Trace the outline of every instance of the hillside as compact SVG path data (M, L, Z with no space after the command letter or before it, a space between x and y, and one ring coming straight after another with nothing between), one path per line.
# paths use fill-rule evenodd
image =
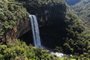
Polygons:
M0 59L3 60L65 60L69 59L70 60L74 59L75 60L80 59L88 60L90 56L89 54L90 52L90 32L84 21L82 21L83 17L81 20L79 16L74 13L71 9L67 7L64 0L29 0L0 0ZM35 46L34 45L31 25L32 22L30 22L31 20L31 18L29 18L29 15L34 15L37 17L37 21L39 25L38 27L39 27L41 40L42 46L45 48L38 48ZM55 55L51 54L51 51L56 52L57 52L65 54L66 55L62 57L58 57ZM36 30L35 34L37 32Z
M90 23L89 19L90 21L90 12L89 14L90 10L90 0L81 0L80 2L75 5L71 6L71 8L75 10L78 15L85 21L86 21L86 23L90 24L89 21Z

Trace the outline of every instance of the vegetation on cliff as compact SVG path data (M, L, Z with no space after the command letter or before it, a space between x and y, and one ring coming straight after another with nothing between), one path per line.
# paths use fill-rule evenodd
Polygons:
M27 18L27 13L25 8L23 8L23 7L20 3L16 2L13 0L0 0L0 35L2 35L6 33L7 32L9 32L7 31L11 29L18 24L17 22L21 20L25 20L26 16Z
M89 41L90 37L89 39L90 35L90 31L86 30L88 29L83 21L75 14L71 12L69 13L67 13L65 22L66 24L66 37L63 38L65 38L64 42L63 47L67 49L64 49L65 52L74 54L82 54L86 53L89 54L90 48L90 39ZM66 50L67 51L65 51L65 50Z

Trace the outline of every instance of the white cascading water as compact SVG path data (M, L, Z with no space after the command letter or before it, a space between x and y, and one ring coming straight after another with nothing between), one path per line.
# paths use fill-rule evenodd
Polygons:
M35 47L40 48L42 48L40 37L38 24L37 19L38 18L34 15L29 15L29 16L31 23L32 30L34 42ZM52 55L56 55L58 57L63 57L65 55L62 53L54 52L50 51L50 52Z
M29 15L29 16L31 23L32 30L34 42L35 47L40 48L42 47L41 44L40 36L39 31L38 22L37 21L37 17L34 15Z

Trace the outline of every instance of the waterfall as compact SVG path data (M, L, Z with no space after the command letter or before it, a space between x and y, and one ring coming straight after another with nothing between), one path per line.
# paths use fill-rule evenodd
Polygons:
M29 16L31 23L32 30L34 43L35 47L40 48L41 48L41 42L40 37L38 24L37 19L38 18L34 15L29 15Z
M37 21L37 17L34 15L29 15L29 16L31 23L32 30L34 43L35 47L39 48L43 48L43 46L41 44L40 36L39 31L38 22ZM57 56L58 57L63 57L65 55L63 53L55 52L49 50L49 52L53 55ZM45 49L46 49L46 48L45 47Z

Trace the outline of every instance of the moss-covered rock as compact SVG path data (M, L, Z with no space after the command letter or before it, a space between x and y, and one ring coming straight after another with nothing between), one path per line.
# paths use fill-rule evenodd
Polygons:
M19 35L21 31L26 28L26 27L28 23L29 22L25 20L28 20L28 14L25 8L23 8L22 4L19 3L14 1L15 0L0 0L0 36L4 36L1 38L5 38L1 40L7 40L7 39L11 40L12 38L12 41L14 37L15 39L16 34ZM24 24L25 28L23 26ZM17 26L18 26L18 27L17 28ZM21 29L22 27L22 30ZM18 32L18 30L19 30L19 31ZM10 37L11 37L11 38L10 39Z

